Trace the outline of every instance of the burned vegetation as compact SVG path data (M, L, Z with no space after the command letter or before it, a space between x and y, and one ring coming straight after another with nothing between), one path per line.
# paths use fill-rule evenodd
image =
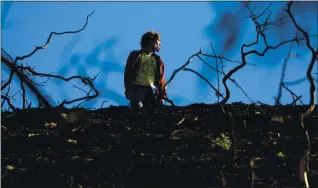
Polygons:
M313 76L313 68L318 59L318 49L312 45L311 39L317 37L301 27L292 14L293 2L287 2L284 10L296 32L293 38L274 44L268 44L267 30L279 26L283 18L271 20L271 4L264 10L258 13L247 3L243 4L249 12L249 17L254 23L256 31L255 42L241 45L241 60L232 60L222 55L217 55L211 42L212 55L201 50L189 57L185 64L174 71L166 85L167 87L180 71L191 72L203 79L214 90L217 101L213 104L195 104L182 107L176 106L172 100L166 99L171 105L155 109L141 109L133 112L126 106L111 107L94 110L85 109L85 102L98 98L99 92L94 86L94 81L98 75L91 78L78 75L70 77L39 72L29 65L21 62L47 47L53 35L60 35L77 33L85 29L92 14L88 15L84 26L76 31L52 32L43 46L36 47L31 53L13 59L2 48L1 63L9 72L9 77L1 82L2 117L1 124L1 174L3 187L155 187L318 187L318 114L315 96L316 88ZM275 106L253 101L232 76L246 66L251 65L246 58L251 55L265 56L267 52L277 49L285 45L290 45L290 49L284 61L281 79ZM311 54L306 76L310 84L309 92L310 96L309 104L305 106L300 97L284 84L284 77L292 46L303 42ZM74 99L66 99L57 105L53 104L51 98L43 94L41 89L49 79L68 81L75 79L80 80L83 85L74 87L84 92L84 96ZM187 67L193 58L197 58L217 74L218 85L216 87L197 71ZM239 103L228 104L231 94L228 84L229 81L239 88L250 101L250 105ZM289 105L281 105L280 100L282 92L288 92L293 97ZM11 90L12 79L16 79L20 82L21 96ZM223 70L225 63L235 64L234 68L227 72ZM215 58L215 66L208 63L202 57ZM261 41L266 47L261 51L254 49ZM16 97L22 97L22 105L13 104ZM45 78L43 82L37 84L36 77ZM32 97L37 99L39 105L32 104ZM71 109L64 107L71 104L77 104ZM9 109L3 109L6 104Z

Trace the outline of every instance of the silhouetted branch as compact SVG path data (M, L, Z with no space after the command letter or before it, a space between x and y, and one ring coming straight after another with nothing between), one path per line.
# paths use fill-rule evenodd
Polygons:
M25 109L26 109L26 91L24 87L23 80L20 80L20 83L22 91L22 101L23 103L22 108ZM23 75L23 70L21 72Z
M179 71L184 70L190 71L196 74L203 79L216 91L217 91L216 94L219 98L221 95L224 100L224 96L219 92L219 89L216 89L214 86L201 75L197 72L191 69L185 69L186 66L190 64L190 62L194 57L198 57L202 62L210 68L218 73L220 73L225 76L227 74L225 74L223 69L224 65L223 60L225 60L233 62L240 62L238 61L232 60L224 57L224 56L211 55L202 53L201 48L200 51L196 53L189 57L186 63L177 69L173 72L171 77L170 78L166 83L165 90L167 87L171 82L175 76ZM201 55L214 58L219 59L221 60L222 68L222 72L217 69L213 67L203 59L200 55ZM243 89L234 79L230 78L227 78L230 80L237 86L252 103L254 103ZM212 46L211 46L212 48L214 47ZM217 87L219 88L219 86Z
M2 48L1 47L2 52L10 58L10 61L14 61L12 57L13 56L11 56Z
M303 97L301 95L299 96L293 100L294 101L290 104L292 105L296 105L296 103L299 99L299 102L301 97ZM293 97L294 99L294 96Z
M6 96L8 96L11 88L11 85L9 85L8 89L5 95ZM1 109L5 103L6 100L3 100L1 105Z
M220 103L224 104L229 100L230 96L230 92L226 84L226 82L234 73L246 66L246 57L251 54L255 54L259 56L264 56L268 50L273 50L278 48L283 45L291 42L296 41L296 42L303 39L303 38L298 36L292 39L280 42L280 43L274 46L268 45L268 44L265 33L263 31L261 27L260 29L260 25L253 12L249 7L247 3L245 3L247 8L250 10L250 16L256 27L257 34L256 37L256 42L254 42L250 44L243 44L241 48L242 62L241 64L235 67L226 74L222 80L222 81L225 86L226 94L225 98ZM254 45L258 44L260 35L261 36L264 42L266 47L262 52L258 52L257 50L252 50L247 52L243 52L245 47L250 47ZM268 17L265 21L263 28L264 27L266 26L273 25L267 21L270 19Z
M310 188L309 187L309 185L307 177L307 173L309 170L309 165L310 145L310 139L308 133L308 128L305 128L304 123L304 118L311 114L314 110L315 106L315 93L316 87L311 73L312 73L313 68L318 55L318 50L317 48L316 52L310 43L310 38L307 32L299 26L291 12L291 7L293 3L292 1L288 3L286 11L288 14L297 30L301 32L304 35L306 43L307 48L309 49L312 55L312 58L308 67L307 72L307 78L310 83L310 105L308 109L303 113L301 115L301 127L305 129L306 147L303 156L301 160L302 162L300 163L299 170L300 174L299 175L299 180L306 183L306 187ZM302 166L306 167L304 172L301 172Z
M3 95L1 95L2 100L5 100L10 108L14 111L17 109L11 104L11 103L9 98Z
M22 72L18 70L18 66L12 62L6 59L1 57L1 61L5 63L8 67L10 67L12 72L16 74L20 81L21 79L26 85L36 96L44 105L48 107L52 107L52 105L47 101L49 100L45 99L39 90L33 83L33 81L29 79L29 77L24 74L22 74ZM13 75L12 73L12 77L9 78L10 82L7 84L10 84L12 80ZM11 77L11 74L10 75Z
M288 53L288 54L284 61L283 65L282 74L279 86L279 90L275 106L277 106L280 102L281 95L282 91L283 84L285 76L286 69L288 61L290 57L293 43L291 43Z
M12 81L14 73L14 72L11 68L11 71L8 79L1 87L2 92ZM3 59L1 56L1 60L3 63Z
M290 92L290 94L294 97L299 98L298 100L300 101L303 106L304 104L300 99L301 97L298 96L292 91L287 87L286 87L284 83L282 83L281 86L285 89Z
M189 64L193 58L194 57L200 55L198 54L202 54L202 50L200 48L200 51L196 53L189 57L186 63L177 69L175 70L174 71L171 76L169 80L166 82L165 89L166 89L168 85L169 85L176 75L177 73L183 69L188 65L189 65Z
M78 78L82 80L82 81L85 85L89 85L91 90L88 92L86 96L71 100L65 100L64 98L64 101L58 106L63 106L67 104L72 104L72 103L84 100L86 101L96 98L99 94L98 90L95 87L93 83L93 82L96 78L96 77L92 79L87 77L75 76L65 79L68 80L72 80L70 79ZM94 95L90 95L90 94L92 90L96 93Z
M218 89L217 89L219 93L220 91L220 81L219 77L218 64L218 58L215 58L216 62L216 69L217 77L218 85ZM216 53L213 46L212 42L210 42L210 45L213 52L216 57ZM217 96L218 100L217 102L219 102L219 95Z
M275 99L275 103L278 105L280 105L280 103L278 99L274 96L273 98Z
M5 54L11 58L11 60L9 60L3 56L1 56L1 61L11 69L10 75L8 80L2 84L1 89L5 89L12 81L14 74L16 74L21 83L22 94L23 100L23 108L25 109L27 104L26 100L26 91L25 86L27 86L30 90L36 97L39 101L39 106L43 105L47 107L52 107L48 100L42 95L37 86L44 86L43 84L47 82L50 78L54 78L63 80L67 82L74 79L80 79L84 85L90 86L90 91L86 92L86 96L71 100L65 100L58 106L62 106L66 104L69 104L80 101L87 101L92 99L98 96L98 92L93 84L93 82L97 76L93 78L86 77L80 76L74 76L67 78L58 75L42 73L37 72L33 69L36 67L31 68L31 66L17 65L17 61L26 59L33 55L39 50L46 48L50 42L53 35L57 35L72 34L80 32L84 30L87 26L89 17L94 13L94 11L88 15L87 15L85 24L81 29L73 31L59 32L51 32L46 42L43 46L38 46L30 53L26 55L16 57L14 62L9 54L2 50ZM36 76L48 78L43 82L38 84L29 77ZM96 94L92 95L91 94L93 90Z
M102 100L101 108L103 108L104 103L109 101L105 100L103 102Z
M217 96L221 96L223 99L224 97L210 82L204 77L199 73L196 71L192 69L188 68L183 68L184 71L189 71L196 74L198 76L206 82L215 92Z
M218 56L202 53L201 54L202 56L211 57L212 58L216 58L222 60L220 59L235 63L243 63L241 61L237 60L232 60L223 56ZM248 65L257 66L255 64L249 63L245 63Z
M88 23L88 18L95 12L93 11L88 15L87 15L85 24L84 25L81 29L73 31L59 32L51 32L46 42L43 46L36 46L34 50L30 53L26 55L19 57L21 56L16 57L15 62L15 63L20 60L22 60L26 58L28 58L34 54L39 50L46 48L50 42L51 39L53 35L57 35L72 34L78 33L84 30L86 27Z
M302 114L302 118L307 116L313 111L315 107L314 103L315 99L315 89L316 89L314 81L311 73L318 54L318 48L316 52L310 43L310 38L307 32L299 26L291 12L291 7L293 3L292 1L288 3L287 10L285 10L291 18L294 25L305 37L306 45L310 51L312 55L312 58L308 67L307 72L307 78L310 83L310 106L304 114Z
M74 85L73 86L73 87L78 89L86 93L87 94L89 94L89 92L85 91L85 90Z

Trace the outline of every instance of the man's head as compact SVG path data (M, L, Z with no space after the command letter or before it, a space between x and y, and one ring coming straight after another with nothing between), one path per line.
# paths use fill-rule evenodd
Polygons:
M149 31L142 35L140 44L141 44L142 49L143 49L148 52L159 52L161 44L160 43L160 34L154 31Z

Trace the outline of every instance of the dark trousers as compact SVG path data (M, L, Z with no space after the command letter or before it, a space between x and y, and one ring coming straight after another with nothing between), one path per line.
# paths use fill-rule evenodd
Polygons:
M151 86L148 86L134 85L132 89L129 91L128 96L129 101L130 99L130 104L132 108L148 108L162 105L163 104L159 101L157 96L153 91Z

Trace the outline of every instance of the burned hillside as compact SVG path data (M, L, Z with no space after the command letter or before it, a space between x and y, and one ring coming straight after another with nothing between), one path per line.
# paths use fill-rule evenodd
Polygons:
M166 107L155 110L141 110L135 113L131 112L128 107L113 107L91 111L81 110L81 118L71 123L59 120L51 110L39 109L31 109L14 113L8 112L2 112L2 186L7 187L130 187L285 187L299 187L298 180L298 168L300 159L304 153L305 141L303 130L298 119L298 114L305 110L307 106L281 106L278 115L282 117L280 122L273 122L270 117L275 109L271 106L262 105L258 106L237 103L230 105L226 105L224 109L232 111L231 117L218 105L195 104L185 107ZM318 152L317 148L318 136L318 115L317 110L304 120L309 133L311 144L311 149L308 178L312 188L318 186ZM70 118L68 110L61 111L54 109L64 119Z

